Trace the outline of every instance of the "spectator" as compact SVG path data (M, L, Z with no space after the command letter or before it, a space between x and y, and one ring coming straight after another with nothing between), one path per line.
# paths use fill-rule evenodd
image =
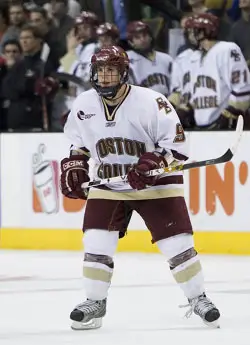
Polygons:
M31 129L42 130L44 126L43 122L45 110L50 116L51 98L56 88L56 83L52 78L48 78L53 69L48 59L45 64L41 59L41 54L43 45L43 41L35 28L31 25L27 25L21 29L20 36L20 42L24 56L24 58L14 65L9 72L7 76L3 81L2 88L4 97L10 101L7 123L8 129L15 130L29 130ZM46 97L46 109L42 105L42 101L43 97ZM44 68L44 73L41 72ZM43 73L46 77L43 77Z
M250 0L240 0L239 5L239 6L241 10L241 17L237 22L233 24L230 34L229 39L237 44L241 49L244 56L247 61L248 67L250 66L250 43L249 39L250 33Z
M129 49L129 47L126 38L126 29L127 23L131 21L142 20L144 16L143 13L143 8L146 5L161 14L170 21L175 20L179 21L182 16L182 12L175 7L171 0L121 0L79 0L83 10L91 11L97 14L100 21L104 21L111 22L116 24L120 32L120 37L121 39L119 45L125 49ZM162 50L165 46L165 41L161 40L157 46ZM154 37L156 32L153 32Z
M191 8L191 12L194 14L198 14L203 13L207 11L207 7L205 5L205 0L188 0L188 4L189 4Z
M56 27L60 28L59 29L59 40L61 43L63 47L63 53L62 55L66 54L67 51L66 46L66 37L67 35L74 26L74 19L67 14L68 12L68 0L51 0L52 12Z
M9 40L4 43L2 56L0 59L0 114L1 112L0 121L0 132L8 130L7 129L7 117L9 105L9 101L4 98L4 96L3 91L1 86L2 86L4 78L7 76L9 71L14 65L21 57L21 47L18 41L14 40Z
M1 41L3 36L7 30L8 29L9 21L8 10L8 6L4 4L0 4L0 43Z
M41 7L34 7L30 12L30 21L33 26L37 28L37 30L43 39L48 45L50 48L50 53L49 58L54 67L55 71L59 66L59 61L61 57L62 57L64 52L64 48L63 44L59 41L58 36L58 29L54 28L48 17L48 15L45 9Z
M218 38L219 40L226 41L228 40L228 33L230 30L230 22L224 18L225 9L227 4L226 1L221 1L219 0L215 3L217 4L216 8L212 8L213 3L209 1L203 0L188 0L188 2L191 8L191 14L199 14L207 12L211 13L218 17L220 20ZM183 47L180 47L181 51L183 51Z
M67 14L74 19L78 16L80 15L81 11L81 7L78 1L74 0L68 0L68 10ZM52 18L53 16L51 3L47 1L44 1L43 7L47 10L49 17Z
M1 41L1 45L3 45L5 41L12 39L14 39L18 40L21 28L25 23L27 19L27 14L23 5L22 2L16 1L18 2L11 2L9 6L9 17L10 25L11 25L4 34Z
M241 11L239 7L239 0L233 0L231 5L232 6L228 8L227 13L227 14L231 21L235 22L236 21L239 19L240 19L241 15Z
M98 27L96 31L98 41L96 51L97 51L105 46L116 45L118 44L119 39L120 35L119 30L115 24L110 23L106 22L107 23L104 23L99 26Z
M80 15L81 11L81 7L78 1L74 0L69 0L68 7L68 15L74 19L78 16Z

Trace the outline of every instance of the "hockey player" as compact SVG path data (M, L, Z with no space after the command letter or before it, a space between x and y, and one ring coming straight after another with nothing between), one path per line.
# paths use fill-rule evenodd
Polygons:
M191 57L196 51L198 47L196 42L194 39L192 31L192 22L193 16L188 16L190 17L185 18L184 27L184 32L185 42L186 49L181 52L173 61L172 79L171 88L171 93L168 98L168 99L175 108L176 109L182 106L185 107L190 100L191 96L190 84L191 80Z
M113 258L119 238L124 236L133 211L137 211L145 222L152 236L152 243L156 242L160 250L167 258L171 272L188 300L190 308L188 315L194 312L206 323L215 326L220 316L219 311L210 300L206 297L202 270L199 257L194 247L193 232L183 194L183 177L181 171L168 175L164 174L159 177L150 177L146 174L150 170L168 166L187 159L187 145L184 132L174 109L163 95L153 90L127 84L129 61L127 54L119 47L113 46L102 49L91 58L91 81L94 88L83 93L76 98L64 129L66 135L72 144L69 157L61 161L61 191L67 198L86 199L86 191L81 188L82 183L89 181L89 168L88 161L91 156L96 165L94 178L106 178L128 173L128 182L108 184L102 188L90 188L84 216L84 256L83 271L87 300L75 307L70 316L73 321L72 329L79 330L101 327L102 319L106 313L106 303L114 266Z
M66 55L61 59L61 65L58 70L60 72L64 72L79 77L83 81L84 85L79 86L69 81L68 91L65 99L65 113L67 113L71 107L72 103L76 96L82 92L91 88L89 81L89 68L91 57L94 53L96 48L96 29L99 23L97 16L91 12L83 11L80 16L75 19L75 25L69 34L67 38L68 44L68 51Z
M120 34L118 27L115 24L106 22L106 23L101 24L97 29L96 32L98 44L97 45L96 52L100 49L106 46L117 45L119 40Z
M195 127L207 129L211 129L215 128L222 129L234 128L236 124L238 116L245 113L250 105L250 76L246 62L239 47L235 43L231 42L217 41L219 25L218 18L208 13L204 13L194 16L191 23L193 35L197 43L199 50L199 54L194 54L190 57L191 63L190 83L191 87L191 97L189 103L186 103L186 108L181 109L178 114L184 127Z
M166 96L170 94L171 76L173 59L167 54L160 52L154 50L154 41L152 33L149 26L145 23L141 21L135 21L129 23L127 27L127 39L132 49L127 52L130 62L130 72L129 79L132 84L149 88L162 93Z

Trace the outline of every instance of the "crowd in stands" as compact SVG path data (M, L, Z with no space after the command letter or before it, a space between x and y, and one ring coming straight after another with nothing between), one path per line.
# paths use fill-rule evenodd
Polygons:
M115 44L120 46L127 51L132 48L127 36L127 27L130 22L141 20L149 26L154 38L154 48L158 51L167 53L174 59L189 46L183 34L183 28L185 24L185 19L191 14L210 12L220 19L219 40L235 42L240 48L250 67L250 0L59 0L9 1L1 0L0 5L0 132L31 131L63 131L63 119L70 109L73 100L78 93L91 88L89 81L89 65L92 54L105 45Z

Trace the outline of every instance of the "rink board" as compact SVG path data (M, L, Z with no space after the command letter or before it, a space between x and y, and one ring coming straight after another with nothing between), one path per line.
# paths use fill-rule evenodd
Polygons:
M4 134L0 136L1 144L1 225L0 248L41 249L59 249L78 250L82 248L82 234L81 229L85 205L83 201L70 200L63 197L59 191L60 160L68 155L69 145L63 134L35 133L33 134ZM197 249L204 253L221 253L250 254L250 221L248 215L250 211L250 184L248 176L250 137L250 132L245 132L238 151L232 162L214 167L195 169L185 173L185 195L189 212L195 233L195 238ZM188 140L190 148L190 156L194 160L208 159L216 157L224 153L232 141L233 132L198 133L188 133ZM153 252L157 251L156 246L151 244L150 235L139 215L135 214L130 223L127 236L119 242L119 251L132 251Z

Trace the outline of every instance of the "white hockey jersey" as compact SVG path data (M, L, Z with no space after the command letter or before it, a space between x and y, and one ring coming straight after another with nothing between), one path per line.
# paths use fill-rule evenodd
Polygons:
M196 52L189 48L181 53L175 58L173 63L172 78L171 91L171 95L174 93L178 99L176 102L172 102L177 106L183 103L188 103L191 97L191 83L190 85L191 79L191 66L190 59L192 55L196 53Z
M177 114L166 98L161 94L149 89L136 86L127 85L127 87L123 101L110 113L105 102L97 93L94 89L85 92L78 96L74 103L65 126L64 131L66 135L75 149L82 148L89 151L91 158L95 161L94 178L98 179L124 175L133 164L137 163L139 158L144 152L161 151L164 149L166 153L172 153L177 160L185 160L188 155L187 142ZM131 189L128 183L124 183L109 184L108 187L113 189L122 191ZM166 186L154 186L150 188L156 189L167 188L183 188L182 185L173 184ZM183 175L180 171L172 175Z
M85 83L86 83L86 87L80 86L70 82L69 85L69 93L66 97L66 104L69 110L70 109L74 100L78 95L84 91L88 90L90 87L89 81L90 75L90 64L92 55L95 53L96 47L96 43L91 43L84 46L81 44L78 45L75 50L76 55L76 59L72 62L67 72L62 65L59 67L58 72L65 72L78 77Z
M172 67L173 59L167 54L160 52L154 52L151 59L145 57L132 50L127 51L130 62L130 76L129 80L131 84L149 88L165 95L165 96L169 95L171 87L171 81Z
M197 126L206 126L211 124L218 119L223 109L230 105L236 109L244 111L250 106L250 77L248 67L240 49L236 43L220 41L215 44L204 56L202 52L191 56L191 78L192 94L190 102L194 109L195 119Z

